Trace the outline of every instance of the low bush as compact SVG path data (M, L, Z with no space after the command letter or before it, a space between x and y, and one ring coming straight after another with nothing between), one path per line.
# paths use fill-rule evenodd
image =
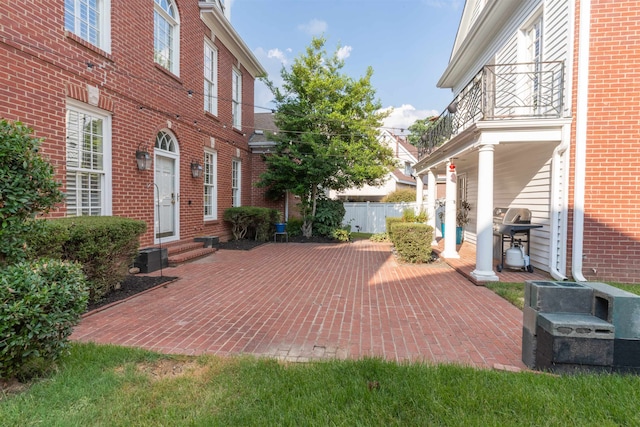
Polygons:
M348 228L338 228L340 229L335 229L332 234L332 237L337 240L343 242L347 242L351 241L351 236L350 229Z
M293 237L300 236L302 233L303 220L299 218L289 218L287 221L286 226L286 230L289 236Z
M91 302L97 301L117 286L126 277L129 268L137 256L139 247L139 238L146 230L146 222L126 218L101 216L100 217L84 216L47 220L43 221L37 232L26 235L27 248L30 258L51 258L78 262L82 264L87 280Z
M425 224L417 223L410 223L396 222L391 227L392 232L391 234L393 243L401 260L411 263L425 263L431 261L431 245L433 234L433 228Z
M279 221L280 213L274 209L248 206L246 207L233 207L225 210L223 218L232 224L232 232L235 240L246 238L253 238L259 241L268 241L271 237L275 229L274 224Z
M88 296L85 277L79 264L53 260L42 260L34 262L23 262L9 266L0 271L0 379L16 376L20 379L33 377L45 371L62 353L67 346L67 339L75 325L86 308Z
M385 233L378 233L371 235L369 239L370 241L379 242L388 242L389 240L389 238L388 233L384 232Z
M392 233L392 228L394 224L404 222L402 217L386 217L385 220L385 227L386 232L388 235L389 239L393 240Z

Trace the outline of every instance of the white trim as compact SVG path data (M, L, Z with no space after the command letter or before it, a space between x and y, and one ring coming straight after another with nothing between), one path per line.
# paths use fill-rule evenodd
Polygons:
M232 161L232 183L231 187L232 193L232 207L238 207L242 206L242 161L235 157ZM234 175L235 171L234 170L234 165L237 164L237 175L235 178L237 187L237 193L234 192L236 189L233 185Z
M180 154L180 146L177 138L173 132L168 128L164 128L157 131L154 137L154 184L157 185L156 176L157 156L168 158L174 160L175 172L174 184L175 184L176 201L174 207L175 212L174 221L174 236L165 238L158 238L155 226L158 220L158 212L155 200L156 196L154 193L154 229L153 233L155 245L161 242L168 242L180 240ZM157 136L161 132L166 133L172 137L175 147L175 151L173 152L167 151L159 148L155 148L155 143Z
M217 169L218 155L217 151L213 149L205 148L204 151L205 159L207 154L212 156L212 169L213 169L211 174L213 182L210 184L213 188L212 195L212 215L204 215L204 205L203 208L203 215L205 221L216 220L218 219L218 197L217 174ZM207 187L207 183L203 183L203 204L204 202L204 191ZM204 168L206 173L206 162L203 162L205 167ZM206 181L206 175L205 178Z
M111 53L111 0L98 0L98 39L96 44L81 35L78 29L78 6L79 0L73 0L74 4L74 12L73 16L74 24L74 28L73 30L66 28L66 3L65 6L65 29L91 44L108 53Z
M99 117L103 120L103 170L104 172L102 186L103 193L101 198L102 204L102 216L112 216L112 182L113 178L112 171L112 114L105 110L71 99L66 99L65 112L65 135L67 130L66 115L69 108ZM65 142L65 165L66 163L66 144Z
M243 129L242 128L242 73L235 66L232 70L232 117L233 127L239 130Z
M209 99L207 99L207 89L210 81L206 73L207 64L203 67L204 81L204 110L216 116L218 115L218 102L219 98L218 93L219 93L218 80L218 61L219 57L217 48L211 40L205 38L204 43L204 59L206 62L207 50L210 50L214 63L212 68L213 74L213 82L211 82L213 86L213 93L209 93Z

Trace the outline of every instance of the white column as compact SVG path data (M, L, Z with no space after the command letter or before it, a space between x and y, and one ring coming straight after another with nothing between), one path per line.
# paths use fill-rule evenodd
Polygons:
M427 176L427 203L428 225L433 228L433 235L432 246L437 246L436 233L436 211L435 207L436 195L436 177L432 169L429 169Z
M485 144L480 146L479 150L478 169L478 183L477 220L476 268L470 273L478 282L499 281L499 279L493 270L493 208L494 200L493 196L494 190L494 146Z
M441 255L445 258L459 258L456 248L456 214L457 208L456 204L457 186L457 176L455 170L450 170L451 160L448 160L446 164L446 189L445 222L445 244L444 249Z
M416 174L416 207L415 211L416 215L419 214L423 204L423 198L424 184L420 175Z

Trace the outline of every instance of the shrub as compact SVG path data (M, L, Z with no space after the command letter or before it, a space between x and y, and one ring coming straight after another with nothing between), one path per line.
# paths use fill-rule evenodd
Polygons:
M342 201L329 199L318 199L317 201L316 214L314 218L313 225L314 234L319 236L332 237L333 231L341 228L342 221L346 212Z
M90 301L97 301L123 281L128 273L128 269L138 254L139 238L146 229L146 223L128 218L83 216L37 221L41 223L38 232L28 233L25 238L29 255L34 258L51 258L80 262L86 276L90 295Z
M416 215L414 210L412 209L404 209L402 216L402 221L405 222L418 222L416 219Z
M370 241L379 242L385 242L389 241L389 237L387 232L383 232L385 233L378 233L371 235L369 239Z
M289 236L296 237L294 236L299 236L302 234L302 230L303 220L299 218L289 218L287 221L286 230Z
M80 265L54 260L42 260L33 263L22 262L8 267L0 271L0 338L0 378L8 378L14 376L25 378L40 374L59 357L67 346L67 339L75 325L86 308L88 295L84 275Z
M431 245L433 233L433 228L427 225L418 223L401 223L399 222L392 225L392 241L396 249L401 260L412 263L425 263L431 261Z
M398 190L391 193L382 198L382 202L388 203L407 202L416 202L416 190L412 189L401 189L403 190Z
M343 242L347 242L351 241L351 236L350 229L344 228L338 228L340 229L335 229L332 234L332 237L337 240Z
M269 240L274 231L274 224L279 221L280 213L274 209L246 206L248 207L233 207L225 210L223 218L232 224L232 232L235 240L252 237L259 241L265 241Z
M393 240L392 235L392 228L393 224L403 222L403 221L402 217L386 217L385 220L385 229L390 239Z
M26 256L24 249L24 234L37 223L29 221L39 213L45 213L58 202L62 201L62 194L59 189L60 184L54 180L54 170L51 164L39 154L39 146L41 141L31 135L32 130L18 122L12 123L3 119L0 123L0 265L24 260Z

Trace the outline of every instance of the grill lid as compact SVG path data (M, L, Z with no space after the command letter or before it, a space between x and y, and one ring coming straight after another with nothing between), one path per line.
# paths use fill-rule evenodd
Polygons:
M531 211L526 208L494 208L494 223L499 224L531 224Z

